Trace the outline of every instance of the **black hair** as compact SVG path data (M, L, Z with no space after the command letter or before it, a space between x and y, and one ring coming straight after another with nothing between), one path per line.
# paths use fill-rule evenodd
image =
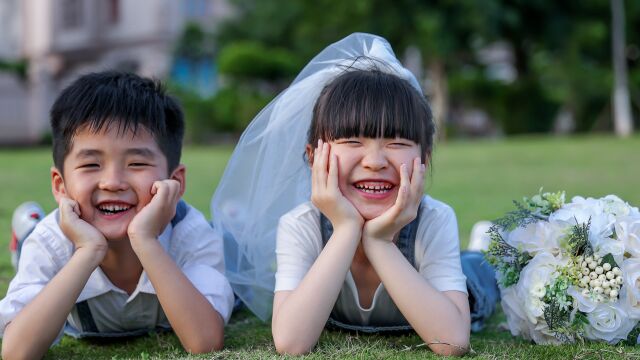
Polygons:
M403 138L411 140L421 146L422 156L430 157L435 129L430 107L424 96L407 81L395 75L380 70L379 66L374 66L370 69L365 70L350 68L326 85L320 94L313 111L313 115L307 138L308 144L315 146L319 138L328 141L343 138L363 136L373 138Z
M184 119L182 110L177 101L165 93L163 85L159 82L130 73L113 71L106 71L83 75L62 91L51 108L50 119L52 129L54 165L62 172L64 160L72 146L73 139L79 130L86 127L95 134L116 125L119 134L124 134L130 130L135 134L140 126L150 132L167 160L169 173L179 165L184 131Z

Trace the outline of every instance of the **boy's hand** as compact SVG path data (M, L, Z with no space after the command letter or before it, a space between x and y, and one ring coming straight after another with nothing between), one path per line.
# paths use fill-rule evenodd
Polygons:
M419 156L413 160L413 171L410 179L407 164L402 164L400 171L400 186L395 204L378 217L365 222L363 230L363 240L365 243L377 240L388 241L393 241L394 237L402 228L413 220L417 216L417 212L423 193L423 188L425 167L421 162Z
M311 199L313 203L330 221L333 225L334 229L347 224L353 224L361 228L364 221L362 217L353 205L341 192L338 185L338 159L336 155L331 153L330 144L324 142L319 139L318 146L314 151L314 156L312 168L312 192Z
M59 203L60 225L62 231L67 238L74 244L76 251L80 249L87 249L96 255L96 259L98 264L100 263L106 254L108 247L107 242L103 234L94 227L80 217L81 213L77 202L65 196L61 196Z
M175 214L177 204L181 196L180 191L180 184L177 180L167 179L154 182L150 191L153 196L151 200L133 219L128 227L128 234L131 242L142 241L150 239L157 239Z

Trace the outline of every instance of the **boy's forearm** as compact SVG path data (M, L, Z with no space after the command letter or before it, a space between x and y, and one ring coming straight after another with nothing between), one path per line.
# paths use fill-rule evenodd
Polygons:
M470 322L468 310L466 314L446 295L436 289L416 271L392 242L378 242L368 243L365 247L365 251L370 261L395 304L418 334L430 347L435 352L448 355L463 355L468 347ZM442 324L449 324L443 328Z
M187 352L194 353L204 353L221 349L223 345L224 333L224 322L222 317L209 302L195 287L155 238L148 241L132 243L134 249L157 294L160 303L172 327Z
M43 356L56 338L63 327L68 316L91 274L99 264L98 257L88 249L78 249L68 262L32 301L23 308L7 327L2 342L2 358L39 358Z

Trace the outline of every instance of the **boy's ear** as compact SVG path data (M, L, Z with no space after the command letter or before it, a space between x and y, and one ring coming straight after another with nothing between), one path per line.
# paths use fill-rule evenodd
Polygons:
M309 164L311 166L313 165L314 157L314 148L309 144L307 144L305 148L306 153Z
M186 189L186 169L185 165L181 164L180 163L172 173L170 177L170 179L177 180L180 184L180 196L183 196Z
M67 195L63 177L61 172L55 166L51 168L51 180L52 192L57 204L60 202L60 198Z

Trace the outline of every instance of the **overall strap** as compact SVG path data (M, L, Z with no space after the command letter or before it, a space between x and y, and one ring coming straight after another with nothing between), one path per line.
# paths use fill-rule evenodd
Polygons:
M401 229L396 245L401 252L414 268L416 267L415 260L415 242L420 216L421 218L422 206L422 202L418 209L416 218ZM333 230L331 222L321 213L320 216L320 228L323 246L325 246L332 234Z
M82 328L82 332L98 332L98 329L91 311L89 306L87 300L86 300L76 303L76 307L78 315L79 316Z
M188 207L185 201L184 200L180 200L177 204L176 208L176 212L174 217L171 221L172 227L175 227L179 222L183 220L186 215L188 211Z

